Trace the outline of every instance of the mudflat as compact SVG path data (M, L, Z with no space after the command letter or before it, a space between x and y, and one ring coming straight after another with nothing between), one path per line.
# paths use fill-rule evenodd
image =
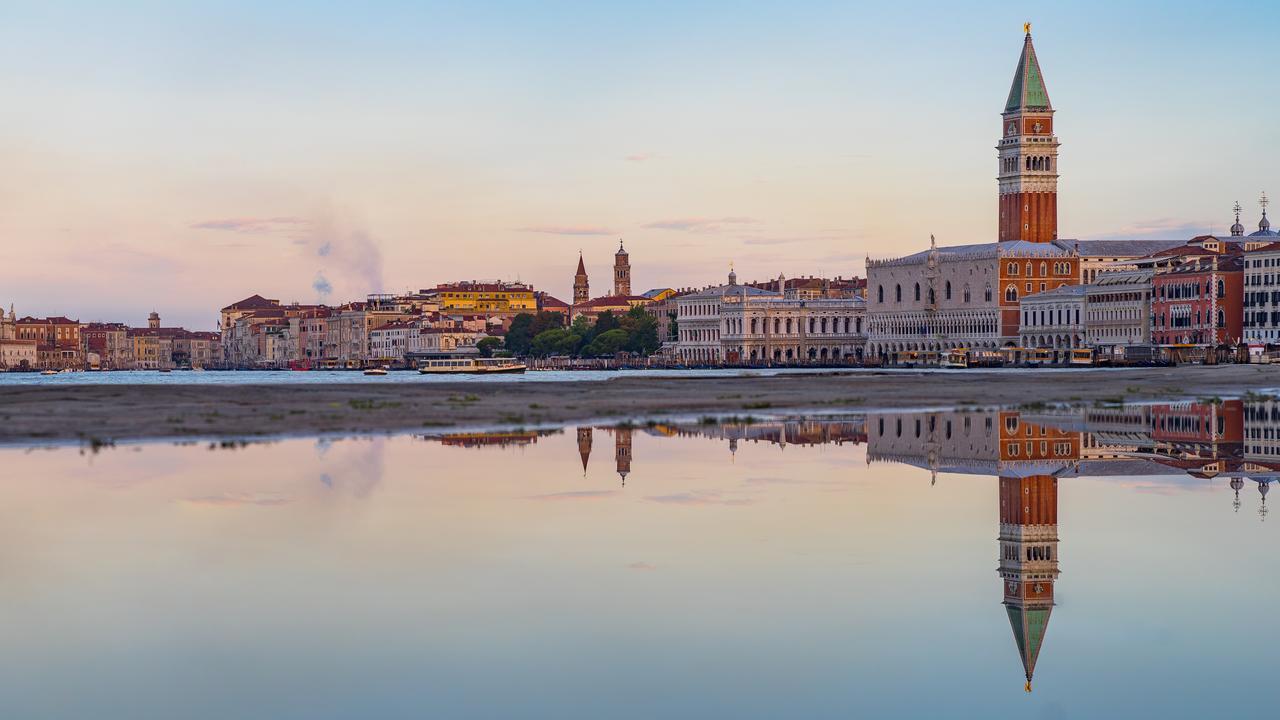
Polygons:
M426 383L297 385L88 385L49 387L0 387L0 443L51 441L109 442L133 439L393 432L493 425L522 426L590 419L643 420L690 414L763 415L779 412L905 409L945 406L1021 406L1063 403L1105 403L1236 397L1280 387L1280 366L1232 365L1158 368L1067 370L1009 370L948 372L855 370L803 375L723 377L629 377L597 382Z

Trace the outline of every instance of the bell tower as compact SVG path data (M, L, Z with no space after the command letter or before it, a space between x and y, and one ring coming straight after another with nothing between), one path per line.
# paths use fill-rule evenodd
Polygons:
M580 251L579 261L575 275L573 290L573 301L574 305L579 305L585 303L590 299L589 294L589 287L588 276L584 264L582 255Z
M623 246L622 239L619 242L619 248L615 255L614 274L614 296L631 296L631 269L629 261L629 255Z
M1024 240L1046 244L1057 239L1057 198L1059 142L1053 128L1053 110L1032 41L1029 23L1025 23L1024 45L1002 116L1001 140L997 145L999 168L999 242Z

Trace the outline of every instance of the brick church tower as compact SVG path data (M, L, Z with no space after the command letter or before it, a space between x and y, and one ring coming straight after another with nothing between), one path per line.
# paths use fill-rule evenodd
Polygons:
M631 296L631 269L629 261L629 257L620 239L619 248L615 255L614 276L614 290L613 294L616 296Z
M999 158L999 241L1024 241L1047 243L1057 239L1057 195L1059 143L1053 128L1053 110L1033 45L1029 23L1023 26L1026 33L1021 55L1002 117L1002 138L996 147Z
M590 298L588 276L584 264L582 255L580 254L579 261L575 275L573 289L573 304L578 305L587 302Z

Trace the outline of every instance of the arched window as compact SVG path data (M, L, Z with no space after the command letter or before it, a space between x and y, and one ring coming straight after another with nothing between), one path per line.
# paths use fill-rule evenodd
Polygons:
M882 305L884 302L884 289L881 284L877 289L878 300L876 301Z
M921 300L921 292L920 285L917 281L914 286L914 300L918 302Z
M902 301L902 292L900 284L895 284L895 301L899 303Z
M1005 293L1005 300L1009 302L1016 302L1018 298L1017 290L1014 285L1011 284L1007 286Z
M992 288L989 283L985 286L984 295L984 301L988 303L992 301Z
M1219 309L1217 319L1217 327L1222 328L1226 326L1225 318L1225 314L1223 309Z
M971 292L970 287L966 284L963 289L963 301L968 304L971 300Z
M1223 280L1219 279L1217 283L1217 298L1225 298L1225 285Z
M945 284L945 299L949 301L952 296L952 289L951 282L947 281Z
M1007 269L1009 275L1019 275L1019 265L1015 262L1009 262Z
M936 298L935 291L931 286L928 290L928 303L932 305L936 303Z
M1042 277L1047 276L1047 264L1042 261L1040 265L1040 274Z

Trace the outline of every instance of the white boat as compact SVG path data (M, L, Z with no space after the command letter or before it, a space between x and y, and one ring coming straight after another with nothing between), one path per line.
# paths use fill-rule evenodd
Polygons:
M423 361L419 368L420 374L486 374L509 373L523 373L528 368L525 364L512 358L442 358Z
M388 374L388 369L380 367L376 367L374 368L369 368L364 370L363 374L367 376L384 376Z
M58 375L59 371L51 369L47 369L39 373L44 376L49 376Z

